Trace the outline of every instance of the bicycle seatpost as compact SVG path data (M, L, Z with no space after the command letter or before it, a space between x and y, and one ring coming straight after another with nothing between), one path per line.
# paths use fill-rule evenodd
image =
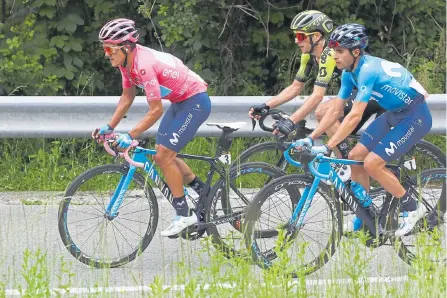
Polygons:
M223 154L228 153L231 147L233 139L232 132L234 132L234 130L225 127L222 129L223 131L219 139L215 157L219 157Z

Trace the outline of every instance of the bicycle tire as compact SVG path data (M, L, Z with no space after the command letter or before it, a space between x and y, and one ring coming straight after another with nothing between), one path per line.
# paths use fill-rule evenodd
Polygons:
M272 151L277 151L277 155L278 159L274 160L260 161L262 162L271 163L277 166L274 162L278 162L276 161L282 156L282 152L279 150L277 142L271 141L269 142L265 142L259 143L243 151L235 160L232 164L232 167L249 162L255 162L255 160L251 160L249 159L255 157L259 156L259 152Z
M210 192L206 206L205 222L210 222L219 217L217 213L219 203L224 216L230 214L235 210L245 209L249 202L243 202L237 206L234 202L230 202L231 198L225 190L225 178L220 178L214 185ZM228 226L241 237L233 239L228 239L222 236L217 226L212 226L207 229L207 234L211 236L213 245L224 254L227 258L240 257L245 256L249 257L246 251L241 228L242 228L241 221L230 221ZM243 164L230 170L230 178L233 183L238 183L238 178L253 178L249 174L259 175L264 174L262 180L258 183L261 189L264 186L263 179L269 180L286 175L282 170L270 164L259 162L252 162ZM296 193L295 196L291 196L293 205L295 205L298 196ZM239 244L241 245L241 249L234 248ZM243 189L238 187L239 191L243 192ZM240 243L237 243L239 239ZM247 194L247 199L249 199Z
M417 223L411 234L399 238L393 237L391 240L393 245L392 245L396 252L403 261L410 265L416 263L420 257L419 257L409 248L417 245L411 244L405 244L411 237L419 232L425 232L432 233L432 231L429 227L428 219L430 215L428 213L424 218ZM439 198L434 208L435 211L438 217L436 221L437 224L445 224L446 216L446 207L447 203L446 194L446 168L441 168L439 169L431 169L423 171L420 176L420 180L421 182L433 180L441 180L443 184L439 194ZM392 210L390 210L390 214L397 214L396 207ZM413 182L417 186L416 178L412 177ZM444 227L444 234L441 238L445 240L445 225ZM444 246L442 255L445 255L446 248ZM444 258L444 263L447 261ZM427 256L424 256L425 259Z
M68 212L70 204L74 196L81 186L87 183L94 178L104 174L111 174L126 175L128 171L128 167L122 164L108 164L95 167L86 171L75 178L65 191L64 198L60 203L58 215L58 223L59 233L65 246L73 257L85 264L97 268L113 268L121 266L132 261L145 250L153 238L158 222L158 203L154 192L152 188L139 173L134 173L132 180L140 187L144 189L145 196L150 206L152 206L151 213L152 217L142 239L131 253L117 259L100 259L89 255L82 251L73 240L69 231L70 229L67 223ZM124 206L123 204L120 208Z
M272 248L265 252L260 250L254 235L255 224L261 215L261 208L268 198L278 190L285 185L297 187L307 187L313 184L313 178L305 175L297 174L292 174L277 179L271 182L260 190L247 209L244 224L244 229L246 246L251 252L252 260L260 267L267 270L273 266L272 260L276 258L276 250ZM335 252L339 244L342 234L342 222L341 213L338 201L335 198L331 189L325 184L320 182L317 192L321 195L328 204L330 210L332 221L332 229L327 243L319 254L312 254L316 257L309 262L289 272L284 269L285 273L291 274L296 277L298 269L303 274L307 275L317 270L323 266ZM312 204L308 210L312 210ZM296 234L293 240L295 242Z
M444 152L438 147L432 143L429 142L424 140L420 140L416 145L416 151L420 152L426 155L428 155L434 160L436 164L436 168L445 168L446 166L446 156Z

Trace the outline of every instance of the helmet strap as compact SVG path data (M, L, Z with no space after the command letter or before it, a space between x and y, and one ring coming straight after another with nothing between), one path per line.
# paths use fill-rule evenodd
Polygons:
M322 40L323 36L322 34L319 39L317 41L313 42L312 35L309 35L309 39L311 46L310 53L312 53L315 47L315 46Z
M133 51L136 47L135 43L125 42L122 47L121 50L124 54L125 56L125 60L122 66L125 67L126 67L128 62L127 62L129 50L131 51L129 52L133 52ZM126 48L127 46L127 50L126 52Z
M127 65L128 53L129 52L125 51L122 47L121 50L124 54L125 56L125 60L122 66L123 67L125 68Z
M352 57L354 57L354 60L349 69L349 70L346 71L352 72L354 68L356 62L358 58L362 55L362 50L356 58L353 53L353 50L355 50L355 48L351 48L350 50L349 48L349 53L350 53Z

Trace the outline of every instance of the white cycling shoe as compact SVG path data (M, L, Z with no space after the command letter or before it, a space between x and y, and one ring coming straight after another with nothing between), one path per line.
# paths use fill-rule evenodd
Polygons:
M191 216L187 217L179 216L175 216L174 220L167 229L161 232L160 235L164 237L167 237L176 235L188 227L197 223L198 219L195 213L194 212Z
M409 211L401 212L399 215L399 229L395 232L395 236L397 237L401 237L406 235L411 232L414 227L418 221L424 217L427 212L427 210L423 203L419 203L419 207L414 211Z

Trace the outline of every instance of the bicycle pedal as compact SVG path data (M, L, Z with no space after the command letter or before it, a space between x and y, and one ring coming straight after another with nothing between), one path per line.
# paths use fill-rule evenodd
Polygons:
M178 234L174 235L168 236L169 239L176 239L180 237L180 236L181 235Z

